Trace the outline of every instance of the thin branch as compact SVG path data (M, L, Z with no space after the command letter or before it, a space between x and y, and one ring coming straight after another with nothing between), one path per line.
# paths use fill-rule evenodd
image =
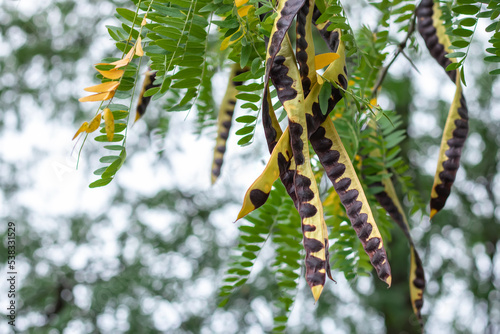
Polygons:
M415 30L416 20L416 9L412 16L406 37L399 45L394 55L389 64L384 67L381 71L377 81L372 91L371 97L374 98L376 95L378 90L381 86L387 74L389 69L395 61L399 55L403 52L407 45L408 41Z

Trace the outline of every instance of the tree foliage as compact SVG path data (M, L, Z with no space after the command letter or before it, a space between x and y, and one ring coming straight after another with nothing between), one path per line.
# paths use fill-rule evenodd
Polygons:
M325 298L319 298L328 277L335 280L341 273L352 283L362 276L371 276L374 267L379 278L387 283L409 280L409 288L402 293L410 302L416 317L421 323L426 281L435 276L436 268L423 274L429 257L429 237L413 239L410 224L432 218L432 228L443 222L452 222L453 213L444 205L449 196L471 201L463 187L453 188L468 133L486 125L473 118L477 113L468 114L466 70L478 24L484 19L489 39L485 61L496 65L500 56L498 45L498 6L497 2L477 3L468 1L440 2L381 1L371 4L377 11L375 27L351 24L352 7L337 1L268 1L137 0L121 4L116 10L115 23L106 27L116 46L115 57L106 56L95 65L96 80L85 90L93 95L81 98L81 102L99 102L94 115L88 116L74 136L92 138L101 144L99 167L93 172L99 178L90 184L91 188L106 186L118 178L131 150L126 141L133 123L154 116L147 112L148 105L161 106L165 111L154 117L161 136L167 136L171 112L182 112L197 121L193 132L200 134L217 131L211 171L206 171L214 183L224 174L226 143L234 131L240 146L254 145L257 126L262 124L270 156L262 173L246 192L239 216L226 219L228 224L238 218L238 245L233 248L229 265L221 275L218 306L226 311L249 298L248 286L253 286L252 275L260 275L273 284L275 295L265 297L272 301L273 332L285 331L304 276L320 309L327 309ZM396 84L389 70L397 58L406 57L406 68L415 68L416 59L432 57L443 69L434 75L451 78L456 90L454 98L442 103L450 108L447 114L435 108L443 127L440 152L434 155L438 165L433 184L422 180L409 154L416 143L405 139L410 100L392 96ZM92 310L97 314L106 312L106 305L127 303L132 313L141 307L126 300L141 283L131 272L145 268L137 259L119 274L134 278L129 286L116 286L113 280L98 280L93 293L115 289L119 296L92 301ZM147 241L158 246L156 253L169 254L186 246L181 242L196 233L191 225L195 216L208 221L208 208L201 213L185 210L188 229L176 235L179 240L165 243L161 238ZM74 289L75 281L70 269L64 267L54 284L45 282L59 296ZM218 107L214 97L214 74L229 69L230 73L225 95ZM388 263L402 254L410 259L409 271L391 270ZM46 313L48 324L58 313L62 324L72 318L56 307ZM214 242L203 238L206 255L196 259L197 266L215 256L208 245ZM270 266L263 272L255 269L268 250L273 254ZM194 314L180 326L186 331L197 331ZM400 227L408 246L397 247L399 232L392 229L393 222ZM485 189L494 202L491 185L494 171L478 175L490 179ZM147 295L152 296L162 290L153 278ZM169 194L157 194L155 201L176 202ZM26 290L26 303L40 299L36 292ZM378 102L390 98L393 108L382 108ZM194 199L182 193L175 194L194 206ZM496 245L495 233L482 235ZM385 306L373 301L374 309L383 310ZM500 74L497 69L489 67L490 75ZM436 138L426 138L427 143L438 144ZM424 207L430 193L430 212ZM192 277L204 276L200 269ZM130 331L140 326L131 322ZM385 289L378 288L375 294L380 295ZM54 305L68 302L56 299ZM164 292L164 299L175 299ZM441 209L446 212L433 218Z

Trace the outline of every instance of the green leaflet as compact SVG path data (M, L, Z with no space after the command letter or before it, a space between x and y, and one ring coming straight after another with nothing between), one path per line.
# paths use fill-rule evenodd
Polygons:
M462 92L462 88L460 82L460 76L457 74L456 83L456 90L454 98L449 111L442 138L439 155L437 168L434 179L434 183L432 188L430 205L431 209L430 218L432 219L436 213L444 207L446 200L450 193L452 184L454 182L459 165L462 149L466 139L468 131L468 112L466 102Z
M363 190L350 159L330 118L327 118L314 134L310 137L311 143L321 162L329 179L333 184L335 189L339 196L342 203L346 209L347 215L374 267L380 279L384 281L390 286L392 281L391 271L385 250L383 245L383 241Z
M223 162L224 154L226 150L226 144L231 126L236 100L237 91L236 86L240 85L243 83L233 81L233 78L238 75L249 70L247 69L241 69L238 63L232 64L232 66L225 94L221 103L218 116L217 133L216 143L214 151L211 174L211 181L213 185L221 173L221 169Z

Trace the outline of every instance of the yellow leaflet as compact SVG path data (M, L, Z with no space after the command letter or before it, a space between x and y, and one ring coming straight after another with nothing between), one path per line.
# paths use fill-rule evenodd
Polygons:
M235 6L238 7L239 7L247 3L249 1L247 0L235 0Z
M103 83L93 86L85 88L84 87L84 91L91 92L99 93L103 92L107 92L116 90L120 83L117 81L110 81L112 82L107 82Z
M98 72L104 77L108 79L112 79L113 80L118 79L122 77L124 73L124 70L115 69L109 70L106 71L97 69ZM107 64L96 64L99 65L109 65Z
M84 122L77 131L72 139L73 140L81 133L86 131L87 130L89 125L88 122Z
M125 66L129 64L131 60L130 58L124 58L117 61L110 63L110 65L115 65L115 68L113 69L117 69Z
M243 205L238 215L236 220L239 220L263 204L262 201L264 194L267 195L264 199L265 201L271 190L273 184L279 176L280 174L278 163L278 157L280 153L289 161L292 157L292 153L290 145L289 129L287 128L279 140L274 149L264 170L258 178L252 184L247 191L244 198Z
M248 13L248 11L254 6L250 5L249 5L242 7L238 9L238 15L241 17L245 17Z
M147 23L146 18L147 14L145 14L143 19L141 23L141 26L145 26Z
M79 99L80 102L90 102L103 101L111 99L114 96L115 92L116 91L113 91L109 92L105 92L88 96L84 97Z
M135 55L139 56L139 57L144 55L144 52L141 45L142 41L141 37L139 36L136 43Z
M110 109L109 108L105 108L103 112L103 114L105 122L105 128L108 140L108 141L112 141L112 140L114 136L114 127L115 129L114 122L114 117Z
M330 64L341 56L337 53L323 53L325 54L320 54L315 56L315 64L317 69L320 69Z
M88 133L94 132L94 131L98 129L101 121L101 113L99 113L93 118L88 127L86 131Z
M229 36L224 39L221 44L220 50L222 51L226 49L227 49L228 46L233 44L240 40L243 36L243 34L238 38L235 40L230 40L233 35L240 31L241 27L236 31L236 32Z
M445 154L450 148L448 141L453 137L453 133L456 128L455 121L456 120L461 118L457 110L461 107L460 101L462 93L462 89L460 81L460 73L457 69L456 82L456 90L454 98L452 103L450 107L448 115L443 133L440 149L437 168L435 175L431 194L431 198L438 198L439 196L436 191L436 186L443 183L439 176L440 173L444 171L443 161L444 162L449 159ZM431 209L430 220L439 211L435 209Z

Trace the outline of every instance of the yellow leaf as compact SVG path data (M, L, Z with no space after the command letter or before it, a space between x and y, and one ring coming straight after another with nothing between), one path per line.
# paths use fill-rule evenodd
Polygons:
M109 108L105 108L103 112L103 114L105 122L105 128L108 140L108 141L112 141L114 134L114 118L112 113L110 109Z
M122 77L124 73L124 70L113 69L111 70L105 71L97 69L98 72L104 77L108 79L118 79ZM100 63L99 65L101 65Z
M146 18L147 14L145 14L143 19L141 23L141 26L145 26L147 23Z
M315 63L316 69L320 69L326 66L331 64L332 62L340 57L339 54L335 53L323 53L325 54L320 54L315 56Z
M142 41L141 37L139 36L137 40L136 45L135 55L139 56L143 56L144 54L144 52L141 45Z
M235 0L235 6L238 7L239 7L247 3L249 1L247 0Z
M370 100L370 105L372 106L376 106L377 104L377 98L374 98Z
M84 122L77 131L74 136L72 140L73 140L81 133L87 130L89 125L88 122Z
M98 129L101 121L101 113L99 113L93 118L88 127L86 131L88 133L94 132L94 131Z
M238 9L238 15L241 17L245 17L248 13L248 11L254 6L250 5L248 5Z
M117 81L110 81L112 82L107 82L97 85L85 88L83 89L88 92L93 92L97 93L113 91L116 90L120 83Z
M88 102L103 101L111 99L114 96L115 92L116 91L113 91L109 92L105 92L88 96L84 97L79 99L79 102Z
M232 40L230 40L232 36L238 32L241 28L239 28L236 32L229 36L224 39L221 44L220 50L222 51L226 49L229 45L233 44L239 40L243 37L243 33L238 39L230 41Z
M131 59L126 57L124 58L114 62L110 63L111 65L115 65L115 69L122 67L123 67L129 64L131 60Z

